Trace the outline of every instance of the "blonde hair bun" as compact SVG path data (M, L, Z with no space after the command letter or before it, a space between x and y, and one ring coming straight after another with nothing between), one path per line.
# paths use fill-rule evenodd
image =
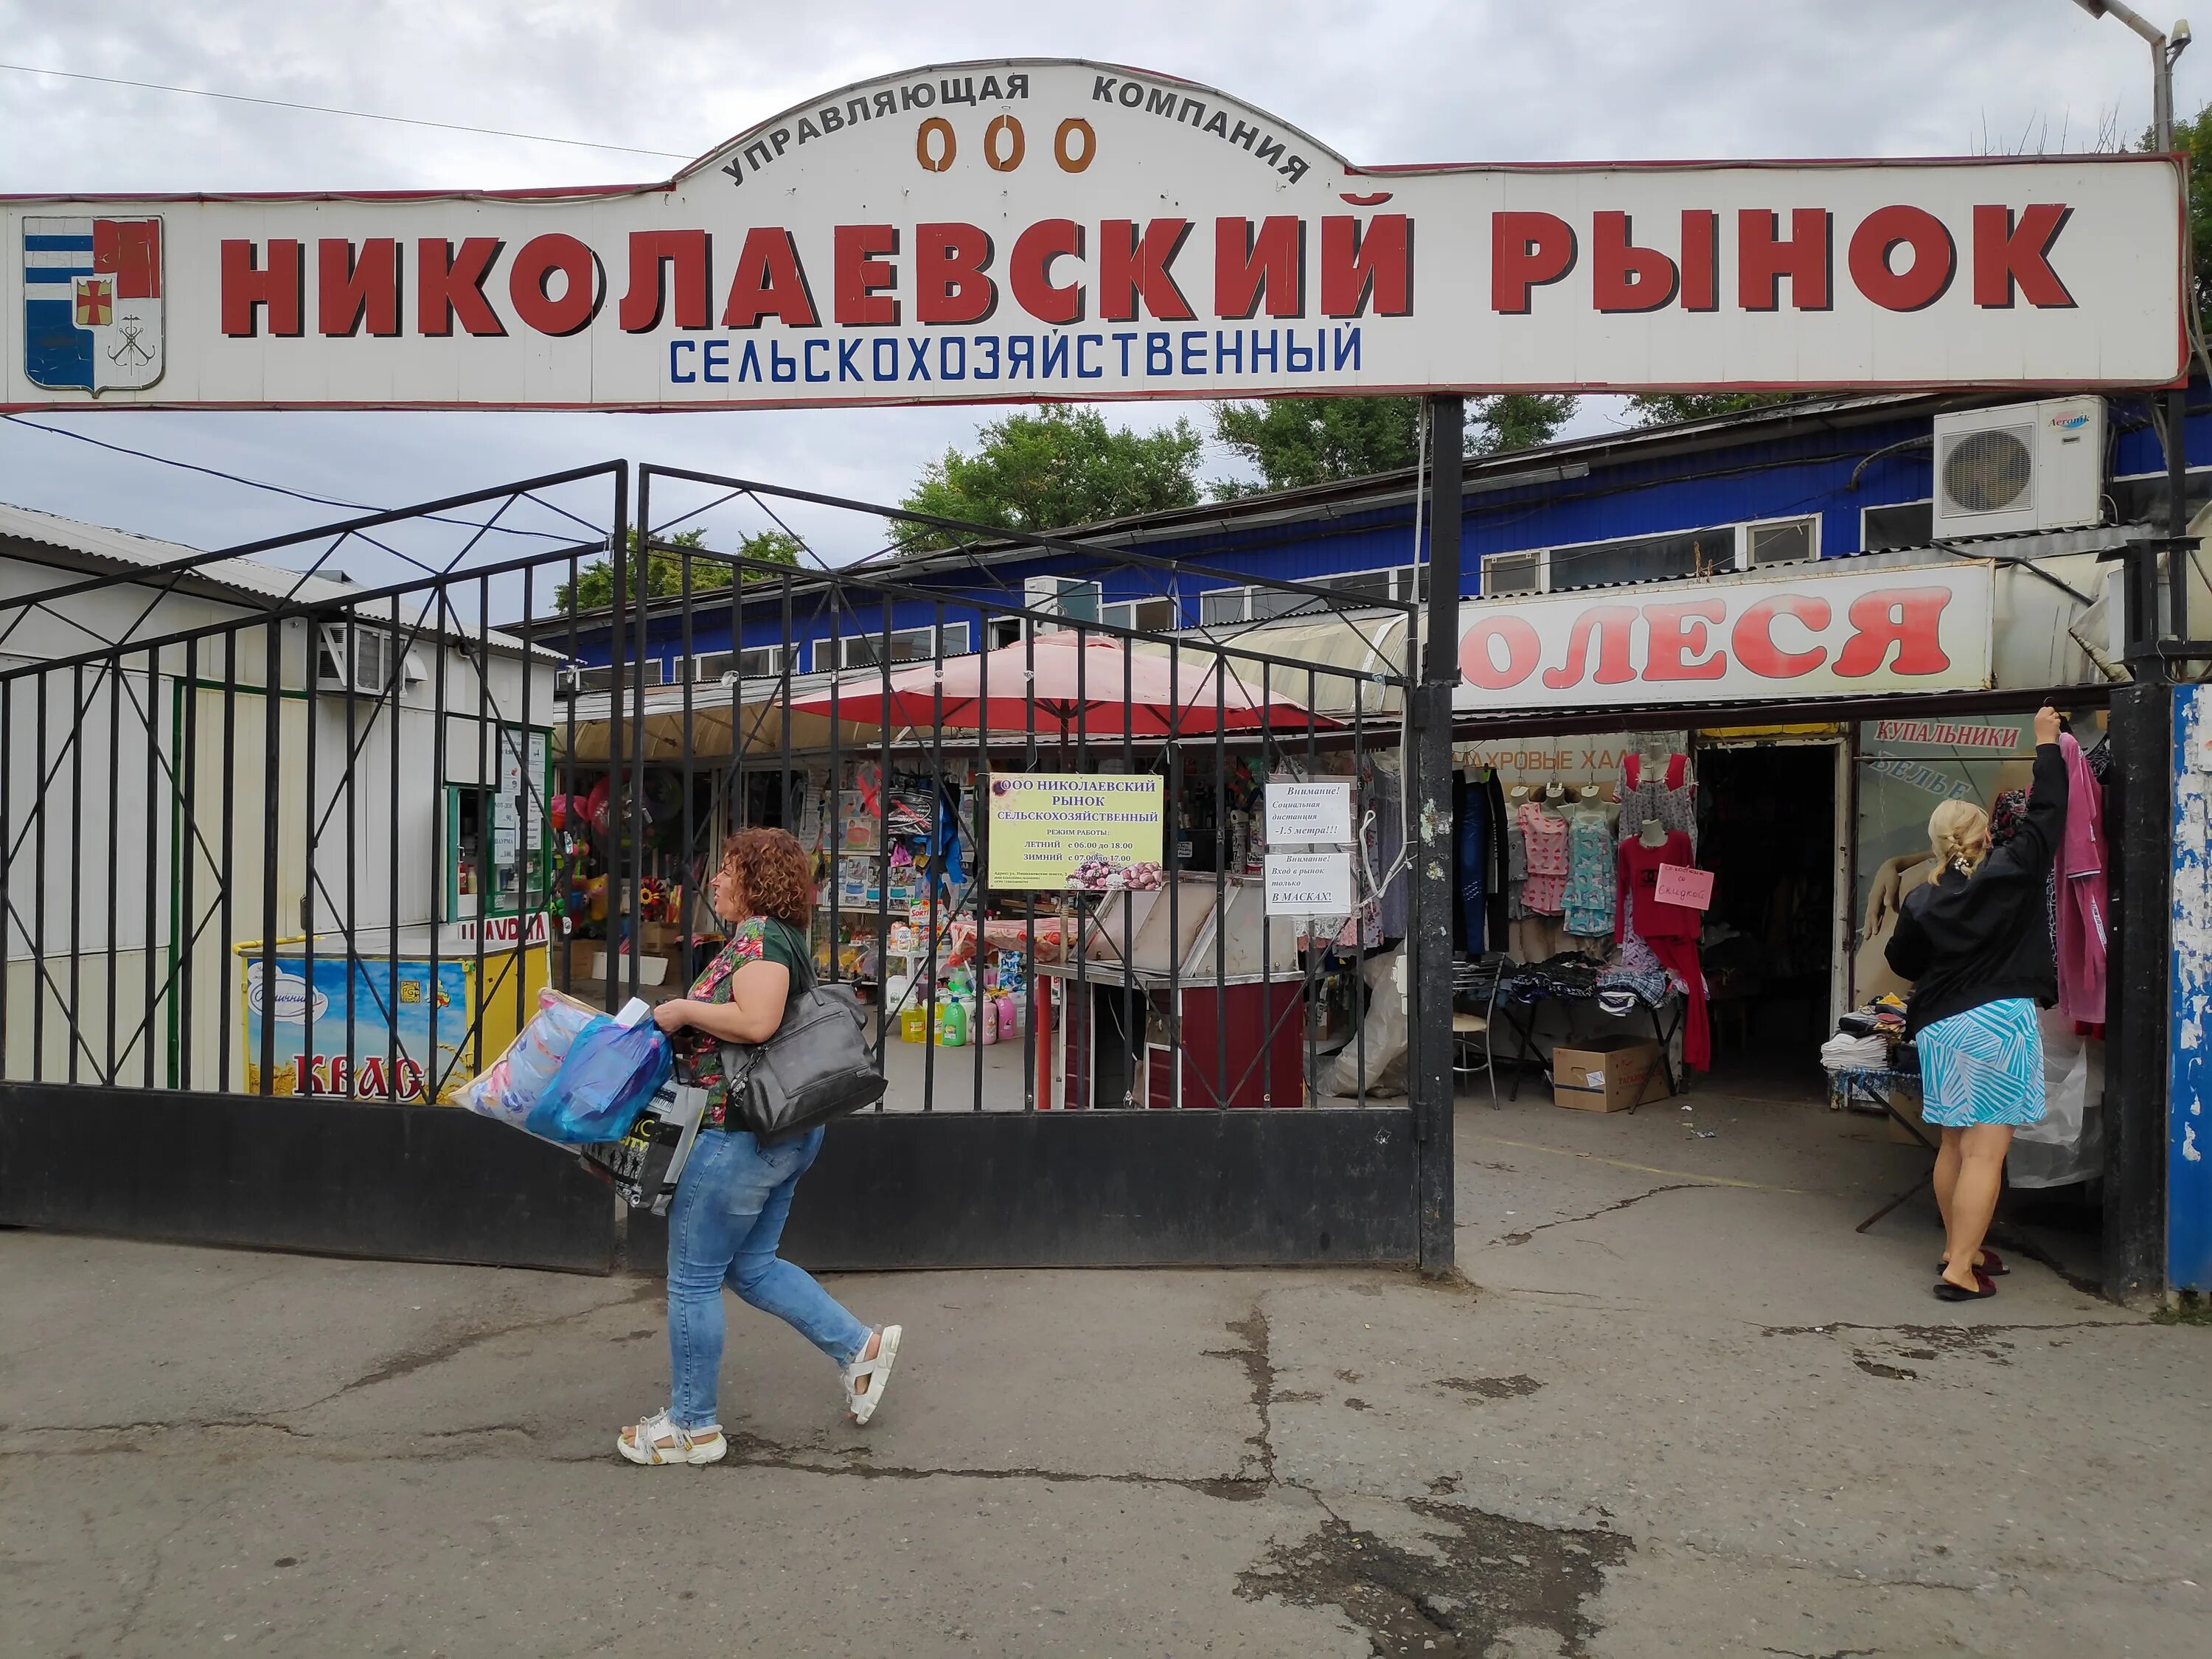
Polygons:
M1990 850L1989 818L1982 808L1968 800L1948 800L1937 807L1928 822L1930 847L1940 861L1971 877L1980 866Z

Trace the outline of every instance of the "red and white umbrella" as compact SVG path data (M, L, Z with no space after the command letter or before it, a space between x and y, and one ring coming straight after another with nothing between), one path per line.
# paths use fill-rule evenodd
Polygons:
M1061 741L1074 737L1188 738L1212 732L1333 726L1338 723L1268 688L1263 668L1199 648L1176 654L1133 652L1115 640L1064 629L986 653L912 664L890 674L888 696L881 669L842 680L835 689L794 699L790 711L866 725L1027 733Z

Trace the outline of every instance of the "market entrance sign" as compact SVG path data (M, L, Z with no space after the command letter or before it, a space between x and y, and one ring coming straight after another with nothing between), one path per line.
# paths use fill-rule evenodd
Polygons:
M1990 683L1995 579L1989 565L1965 564L1769 580L1650 585L1527 599L1462 604L1458 711L1616 708L1747 701L1774 702L1838 696L1985 689Z
M1 204L0 406L702 408L1434 391L1978 386L2111 386L2170 382L2183 372L2181 178L2172 158L2127 155L1838 163L1358 167L1295 126L1207 86L1069 60L1003 60L909 70L808 100L719 147L663 185L510 191L9 199Z

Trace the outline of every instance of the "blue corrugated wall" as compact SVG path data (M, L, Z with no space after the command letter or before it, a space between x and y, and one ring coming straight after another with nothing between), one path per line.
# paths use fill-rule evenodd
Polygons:
M1928 500L1930 494L1929 416L1916 412L1891 420L1778 438L1749 428L1736 445L1646 459L1595 458L1588 477L1468 496L1463 523L1464 591L1474 592L1486 555L1818 514L1824 557L1860 551L1863 509ZM1192 559L1243 574L1307 580L1414 562L1410 504L1360 512L1317 510L1303 520L1145 543L1143 551L1154 557ZM993 561L988 580L973 570L909 576L914 586L943 590L949 605L963 598L1018 604L1025 576L1050 574L1097 576L1106 601L1155 595L1154 576L1110 567L1110 554L1093 566L1071 557ZM2141 399L2112 399L2112 475L2121 477L2161 472L2163 458ZM804 641L882 629L879 601L837 627L820 599L794 600L792 632ZM785 635L780 599L768 594L746 605L742 641L747 647L780 644ZM729 609L712 604L694 610L691 650L701 654L732 648ZM2212 402L2192 408L2186 443L2191 465L2212 465ZM650 653L672 663L684 649L680 623L658 618L650 628ZM917 599L893 603L894 630L928 625L934 607ZM607 660L605 629L580 635L580 654L588 662ZM1214 580L1187 576L1176 586L1188 609Z

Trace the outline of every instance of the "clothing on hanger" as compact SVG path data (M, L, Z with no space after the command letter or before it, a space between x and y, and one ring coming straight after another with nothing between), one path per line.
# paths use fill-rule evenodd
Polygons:
M1693 857L1697 841L1695 787L1687 783L1687 757L1680 754L1670 755L1662 773L1655 777L1645 771L1642 757L1632 752L1624 758L1624 775L1626 782L1617 831L1623 840L1635 836L1647 819L1656 819L1671 831L1679 831L1689 837Z
M1487 836L1486 809L1487 802L1486 777L1480 772L1471 777L1462 776L1456 784L1455 853L1456 884L1460 896L1458 943L1469 954L1480 955L1486 949L1486 890L1484 884Z
M1528 804L1524 799L1501 820L1507 861L1506 915L1509 921L1517 921L1529 914L1525 902L1525 889L1528 874L1526 839L1520 824L1519 812Z
M2068 772L2068 811L2051 878L2057 885L2055 947L2059 1011L2069 1018L2101 1022L2106 1011L2108 896L2101 795L2079 742L2069 732L2062 733L2057 743Z
M1568 878L1563 906L1566 931L1579 937L1610 936L1613 933L1616 890L1616 857L1610 829L1602 810L1586 805L1571 813L1568 820Z
M1619 854L1619 889L1616 914L1616 939L1622 939L1631 926L1680 985L1685 999L1683 1060L1694 1070L1711 1068L1709 1011L1698 941L1704 918L1699 910L1661 901L1656 893L1659 870L1664 865L1689 866L1694 860L1687 832L1671 830L1661 848L1650 848L1638 836L1622 841Z
M1569 868L1567 849L1568 831L1565 821L1530 802L1524 803L1516 816L1524 842L1528 873L1522 894L1522 907L1530 913L1555 916L1563 912Z
M1504 786L1494 768L1489 771L1486 784L1486 821L1485 872L1486 937L1496 949L1506 938L1508 928L1509 843L1511 840Z

